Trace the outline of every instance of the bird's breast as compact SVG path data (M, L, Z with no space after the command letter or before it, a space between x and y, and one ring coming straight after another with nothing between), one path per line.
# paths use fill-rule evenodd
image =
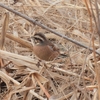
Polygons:
M56 58L59 54L59 52L58 51L54 51L53 48L49 47L51 46L43 45L38 45L40 46L36 45L33 47L34 54L38 57L43 60L50 61L54 60L54 58Z

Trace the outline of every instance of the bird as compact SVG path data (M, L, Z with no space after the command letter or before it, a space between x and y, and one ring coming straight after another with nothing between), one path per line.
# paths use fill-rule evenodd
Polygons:
M57 58L60 54L59 50L52 42L47 39L47 38L43 33L39 32L40 33L35 33L34 36L31 37L31 40L33 44L33 51L34 53L39 59L47 61L52 61Z

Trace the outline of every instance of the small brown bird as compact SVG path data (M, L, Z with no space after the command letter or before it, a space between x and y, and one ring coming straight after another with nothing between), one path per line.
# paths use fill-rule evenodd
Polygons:
M51 61L58 57L60 54L59 50L53 43L49 41L43 33L36 33L35 35L31 37L31 38L33 42L33 50L34 54L42 60L49 61Z

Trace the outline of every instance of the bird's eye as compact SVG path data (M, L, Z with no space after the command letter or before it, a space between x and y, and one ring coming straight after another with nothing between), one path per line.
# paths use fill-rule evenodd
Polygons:
M35 44L40 44L44 42L40 39L36 39L34 40Z

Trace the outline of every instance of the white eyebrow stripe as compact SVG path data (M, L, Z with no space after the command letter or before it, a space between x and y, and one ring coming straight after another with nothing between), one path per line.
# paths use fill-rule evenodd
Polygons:
M35 39L40 39L41 41L45 41L43 37L42 39L42 37L37 35L38 36L34 36Z

